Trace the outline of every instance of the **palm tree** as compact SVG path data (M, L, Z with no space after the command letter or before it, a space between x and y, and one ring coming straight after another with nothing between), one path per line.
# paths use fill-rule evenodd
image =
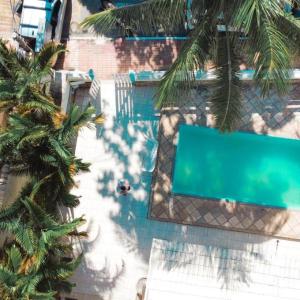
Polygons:
M84 232L77 232L77 227L83 223L84 219L81 217L68 222L64 222L49 214L38 204L41 200L38 192L42 185L47 185L47 180L36 183L29 183L23 190L20 196L11 206L0 212L0 231L8 233L13 237L13 242L8 242L0 260L0 295L6 295L7 299L54 299L54 295L60 292L70 292L73 286L68 280L80 262L81 260L81 255L74 259L65 259L71 254L72 247L67 237L76 236L85 236Z
M54 100L47 91L47 87L51 79L52 73L52 67L58 55L65 51L64 46L51 43L46 44L39 53L28 57L24 57L18 54L16 50L8 45L4 40L0 39L0 110L5 111L10 111L13 109L22 114L29 112L39 114L47 112L48 113L52 113L58 111L58 107L54 104Z
M47 300L54 299L55 292L39 292L37 289L38 284L41 282L42 277L38 273L34 274L28 274L20 273L23 258L21 252L16 245L12 245L7 248L4 254L2 259L2 263L0 263L0 293L1 299L6 300L11 300L18 299L22 300L35 299Z
M48 178L47 186L41 187L41 193L46 198L50 198L57 203L61 203L66 206L73 207L78 204L78 198L70 195L68 191L74 186L73 176L82 171L88 171L89 164L84 163L81 159L76 158L73 153L71 147L71 143L78 132L83 126L87 125L94 111L93 107L89 106L82 110L77 105L70 109L70 113L59 119L55 123L45 124L41 124L37 122L29 117L25 117L15 113L10 115L7 128L0 132L0 155L3 159L3 163L10 164L10 172L19 175L28 175L38 181L44 178ZM44 205L48 205L48 209L55 209L56 205L48 201Z
M213 62L217 78L212 88L211 103L211 111L215 117L217 127L223 131L230 131L235 129L238 125L242 107L241 81L239 77L239 65L241 57L246 57L249 66L255 70L254 80L261 92L262 97L266 97L273 86L280 95L287 93L293 55L298 53L300 36L300 21L284 11L284 2L291 1L249 0L194 0L189 9L187 0L147 0L142 3L121 8L107 10L93 15L85 19L82 24L85 28L93 28L99 34L109 34L115 27L125 33L129 25L132 32L154 33L161 29L168 33L173 31L186 22L186 10L190 11L192 18L192 28L188 34L188 38L175 61L160 82L157 97L157 107L174 103L176 99L186 99L195 80L194 71L204 68L208 61Z
M0 293L1 299L52 299L61 292L71 292L73 285L68 280L81 261L81 255L73 259L68 258L72 253L72 237L86 236L86 232L78 232L76 228L84 222L84 218L77 218L68 222L62 221L58 213L59 204L69 207L74 207L79 204L79 198L69 193L74 184L73 176L79 172L88 170L88 165L74 156L71 147L72 140L83 126L87 125L95 109L89 106L82 110L77 106L73 106L68 115L59 114L58 118L54 115L51 122L39 122L35 116L35 112L22 115L11 111L8 121L7 127L0 132L0 155L3 162L10 165L11 172L17 174L28 174L31 182L24 187L20 196L12 205L0 212L0 232L8 234L10 242L3 246L4 253L0 259ZM23 258L16 268L11 268L10 258L7 252L12 247L16 247Z
M10 172L14 174L27 174L30 181L23 189L18 199L11 205L0 212L0 232L9 237L0 252L0 298L5 300L22 299L56 299L60 292L70 292L74 285L68 280L81 261L81 255L74 258L72 251L72 241L74 237L86 236L86 232L78 232L76 228L84 222L84 218L77 218L70 221L63 221L58 213L60 206L74 207L79 204L79 197L73 195L69 192L75 183L73 177L79 172L88 170L89 165L76 158L73 152L72 144L79 130L88 124L95 109L89 106L83 109L76 106L72 107L68 115L61 113L47 89L48 81L53 73L51 68L56 56L64 50L62 46L57 46L51 43L45 46L40 53L33 57L25 58L17 55L16 51L9 47L0 39L0 111L6 112L8 116L6 127L0 129L0 150L1 164L6 164L10 166ZM93 119L98 123L104 121L100 115Z

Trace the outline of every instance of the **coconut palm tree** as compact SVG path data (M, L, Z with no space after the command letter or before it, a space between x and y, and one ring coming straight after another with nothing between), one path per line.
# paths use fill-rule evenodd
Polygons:
M18 54L15 48L9 47L7 43L4 40L0 39L0 110L5 111L10 111L13 109L23 114L28 112L40 114L45 112L50 113L54 112L58 110L51 95L47 91L47 86L51 80L53 63L55 62L58 55L66 50L62 45L57 45L51 42L45 45L38 54L26 57L24 57Z
M81 255L74 259L68 260L65 258L70 256L72 248L68 237L75 236L82 236L86 233L77 232L77 227L84 222L84 218L78 218L68 222L64 222L46 212L37 202L41 202L38 191L42 185L47 185L47 179L38 183L29 183L23 190L19 198L9 207L0 212L0 229L2 233L10 234L10 238L0 259L0 291L1 299L52 299L60 292L70 292L73 285L68 280L80 262Z
M254 80L261 92L262 97L266 97L273 86L280 95L287 93L293 55L298 53L300 37L300 21L295 19L291 14L285 12L283 4L289 0L196 0L192 1L184 0L146 0L141 3L126 7L106 10L88 17L83 21L82 25L87 28L92 28L99 34L108 34L114 29L125 32L130 27L132 32L141 32L145 34L152 34L161 29L166 33L170 33L183 24L187 22L187 11L190 22L190 30L188 38L175 61L162 79L157 94L157 107L174 103L176 98L183 101L189 97L189 92L194 85L195 78L194 71L204 68L208 61L213 62L216 76L210 99L211 104L210 108L216 120L216 126L223 131L230 131L235 129L238 125L242 107L242 83L239 76L239 65L242 57L246 59L249 66L254 69Z

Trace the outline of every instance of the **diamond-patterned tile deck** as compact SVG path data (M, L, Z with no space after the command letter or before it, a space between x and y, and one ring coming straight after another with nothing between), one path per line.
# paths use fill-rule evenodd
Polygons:
M209 112L208 91L204 86L196 89L191 101L179 107L165 108L161 114L159 136L159 146L156 165L153 175L149 214L150 218L166 221L192 225L215 227L232 230L269 235L300 240L300 211L294 211L246 204L195 198L181 195L172 195L171 190L173 165L178 133L178 127L179 123L196 124L207 126L213 126L213 118ZM239 129L246 131L253 131L257 133L270 134L282 137L300 138L300 96L300 89L297 84L293 84L290 95L281 100L273 92L268 99L262 100L253 86L249 85L245 88L243 112Z

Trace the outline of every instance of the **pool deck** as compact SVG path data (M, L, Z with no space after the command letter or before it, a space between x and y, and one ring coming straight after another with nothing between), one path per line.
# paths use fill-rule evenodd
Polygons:
M178 107L168 108L162 111L158 138L159 146L152 184L151 204L149 210L149 217L156 220L174 222L182 224L195 225L274 236L282 238L300 240L300 211L281 209L237 203L228 203L224 201L217 201L186 196L172 195L171 190L171 178L178 135L178 125L182 123L189 124L198 124L204 126L213 126L213 121L209 111L209 104L205 100L208 96L206 91L200 89L198 94L191 103L187 104L179 110ZM294 85L291 92L287 98L281 99L273 95L264 100L259 100L255 90L250 86L246 89L244 111L240 126L240 130L272 135L281 137L300 138L300 108L298 104L300 97L298 86Z
M72 279L76 284L72 294L67 297L83 300L139 300L136 287L140 280L149 276L149 261L153 239L167 240L175 244L182 243L202 245L214 253L211 249L225 248L228 253L240 252L238 261L224 269L224 263L217 264L210 254L204 257L205 266L212 264L219 267L218 280L218 288L210 292L210 299L223 299L216 296L238 284L241 288L239 298L228 297L224 299L252 299L261 293L266 297L262 299L300 300L298 285L299 275L292 266L298 266L300 259L300 245L298 241L284 240L269 236L224 230L205 226L191 226L175 223L184 223L179 219L168 217L167 206L163 207L166 214L164 220L173 222L166 222L148 217L153 163L151 155L157 136L159 122L176 121L176 115L164 112L160 121L153 109L151 100L155 92L154 87L132 87L128 81L119 79L115 81L102 80L93 84L90 92L85 89L76 91L76 104L87 104L90 100L107 117L103 127L90 127L80 131L77 142L76 155L85 161L91 163L90 172L76 175L76 187L73 193L81 197L81 203L71 214L75 217L84 215L88 222L79 229L88 231L89 235L74 246L76 251L85 253L83 260ZM276 266L280 263L283 268L277 285L281 292L280 297L270 297L266 295L277 291L270 291L270 269L264 263L276 255ZM120 178L125 178L130 181L132 189L127 198L116 193L116 186ZM183 256L184 265L175 257L176 267L186 267L190 274L197 271ZM187 211L191 215L198 212L189 211L194 207L184 208L185 203L190 204L189 200L182 199L182 211ZM210 289L211 285L210 281L201 281L202 291ZM267 272L257 277L256 271L267 269ZM251 297L246 298L244 290L251 291ZM258 258L249 264L249 255ZM173 133L164 133L167 139ZM204 115L199 117L206 124ZM174 128L170 124L165 130ZM254 284L258 279L260 286ZM185 110L185 118L189 118ZM201 279L206 273L201 273ZM210 207L206 206L208 212Z

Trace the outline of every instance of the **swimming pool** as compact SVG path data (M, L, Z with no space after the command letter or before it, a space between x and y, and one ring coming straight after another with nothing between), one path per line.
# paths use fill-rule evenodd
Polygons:
M221 199L259 205L293 209L300 209L300 141L296 140L238 132L227 134L223 134L214 129L199 126L181 125L179 131L179 139L176 154L172 190L174 194L209 198L217 200Z

